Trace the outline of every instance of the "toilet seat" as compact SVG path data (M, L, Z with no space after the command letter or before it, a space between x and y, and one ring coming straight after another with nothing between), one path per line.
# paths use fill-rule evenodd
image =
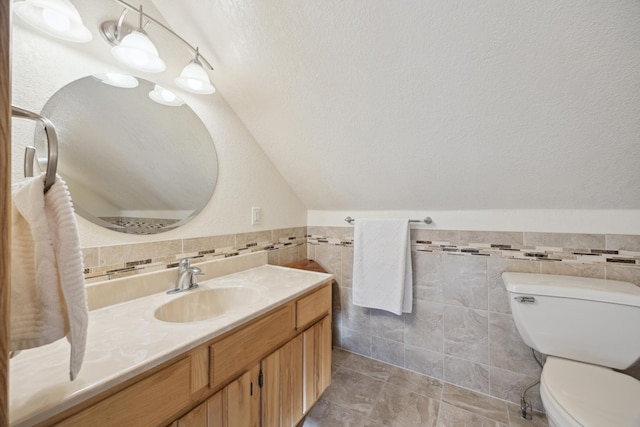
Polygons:
M603 367L555 357L548 357L543 369L541 379L541 395L545 409L550 420L560 427L640 427L640 381L629 376Z

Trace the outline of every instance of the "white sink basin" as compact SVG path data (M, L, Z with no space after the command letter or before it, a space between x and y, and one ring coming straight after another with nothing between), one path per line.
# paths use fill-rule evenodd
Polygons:
M183 296L177 297L176 299L164 304L155 310L154 315L157 319L167 322L180 323L200 321L210 319L224 314L230 311L235 311L247 308L260 300L262 292L254 288L242 286L230 287L208 289L200 289L193 291L189 291Z

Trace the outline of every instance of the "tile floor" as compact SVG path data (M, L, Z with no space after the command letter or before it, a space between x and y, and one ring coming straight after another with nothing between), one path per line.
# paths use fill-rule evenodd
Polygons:
M365 427L391 427L395 426L410 427L424 426L429 427L547 427L547 421L544 414L535 413L532 421L522 420L519 416L519 407L513 404L449 384L442 381L339 349L333 349L332 384L311 411L302 425L306 427L333 427L342 426Z

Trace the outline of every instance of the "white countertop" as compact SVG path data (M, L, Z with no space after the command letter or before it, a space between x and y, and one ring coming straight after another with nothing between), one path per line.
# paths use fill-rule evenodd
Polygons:
M10 426L27 426L44 420L197 346L265 313L271 309L331 280L333 275L267 265L204 281L200 285L200 289L173 295L161 293L95 310L90 311L87 345L83 366L77 379L69 382L69 344L64 339L43 347L24 351L10 360ZM185 323L167 323L156 319L153 314L156 308L181 296L210 288L231 286L246 286L262 290L260 301L248 308L230 312L209 320Z

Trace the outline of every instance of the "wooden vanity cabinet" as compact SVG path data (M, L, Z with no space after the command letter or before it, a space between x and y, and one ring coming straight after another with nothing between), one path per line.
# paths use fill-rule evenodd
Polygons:
M243 326L237 328L111 390L44 422L39 425L86 426L119 426L228 427L280 426L295 427L329 385L331 378L331 284L327 284L276 308Z
M305 320L307 328L303 330L298 330L296 335L218 392L206 402L208 412L205 416L200 406L178 420L174 427L252 427L256 426L275 427L295 427L312 407L329 385L331 380L331 321L330 306L331 298L330 287L327 286L298 300L296 304L309 298L317 303L313 309L324 306L324 312L319 314L320 318ZM234 336L231 342L242 341L243 331L239 331L240 336ZM300 329L306 325L299 322ZM212 361L213 371L216 365ZM276 319L281 316L267 318ZM212 351L212 355L218 354Z

